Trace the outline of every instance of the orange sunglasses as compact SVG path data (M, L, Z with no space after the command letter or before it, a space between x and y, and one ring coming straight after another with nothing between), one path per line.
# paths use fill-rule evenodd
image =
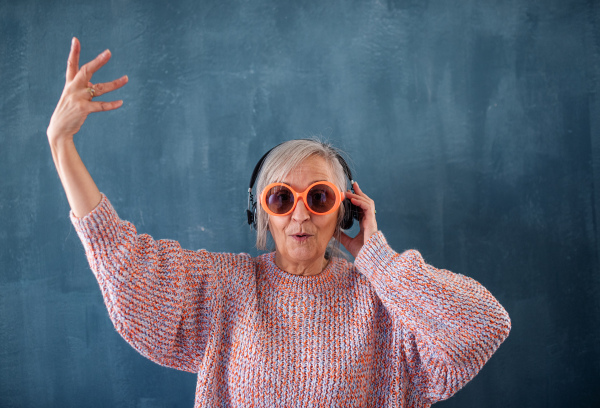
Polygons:
M262 207L268 214L276 216L285 216L291 214L294 210L300 198L304 201L306 208L311 212L318 215L324 215L332 213L338 209L343 199L343 194L333 183L326 181L321 181L311 184L307 189L302 192L297 192L289 185L282 183L272 183L265 187L261 193L260 200Z

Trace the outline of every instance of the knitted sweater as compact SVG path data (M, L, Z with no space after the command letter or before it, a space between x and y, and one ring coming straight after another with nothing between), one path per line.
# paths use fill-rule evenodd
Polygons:
M144 234L138 235L132 224L119 218L104 194L101 203L88 215L80 219L71 214L71 219L83 244L91 267L98 281L111 319L120 335L144 356L158 364L198 374L195 407L429 407L433 402L448 398L473 378L510 332L510 320L505 310L487 290L473 279L427 265L418 251L410 250L399 255L390 248L381 232L374 234L364 245L353 263L334 257L320 275L308 277L290 275L276 266L273 252L258 256L185 250L174 240L155 240Z

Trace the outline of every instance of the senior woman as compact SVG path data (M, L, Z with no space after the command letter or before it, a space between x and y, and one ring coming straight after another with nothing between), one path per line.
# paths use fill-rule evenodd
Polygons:
M100 193L81 161L72 141L89 112L117 109L123 102L96 102L93 98L125 85L127 76L110 83L92 84L92 75L111 58L108 50L79 69L80 43L74 38L68 64L66 84L47 131L53 157L71 207L71 219L83 243L91 267L97 279L116 330L141 354L162 365L198 374L195 407L306 407L310 406L377 407L426 407L452 395L474 377L510 332L510 320L505 310L485 288L470 278L428 265L415 249L400 254L391 249L377 226L374 202L354 183L354 192L347 190L345 163L334 147L315 141L296 140L283 143L271 151L262 164L258 178L256 212L257 246L264 247L268 231L274 240L276 250L253 258L247 254L214 253L182 249L177 242L138 234L132 224L119 218L107 197ZM360 209L360 232L352 238L340 229L346 208L345 199ZM329 254L328 247L336 238L355 258L354 263Z

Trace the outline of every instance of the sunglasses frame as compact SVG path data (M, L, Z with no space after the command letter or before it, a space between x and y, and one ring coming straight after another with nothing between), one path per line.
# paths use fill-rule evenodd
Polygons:
M260 198L260 202L263 209L266 212L270 215L277 216L286 216L293 213L301 197L307 210L316 215L326 215L332 213L338 209L343 200L343 194L336 185L328 181L319 181L310 185L302 192L298 192L289 185L284 183L278 182L272 183L266 186L261 193ZM323 213L316 212L309 207L307 203L307 195L310 190L317 185L325 185L331 188L335 194L336 201L330 210ZM279 186L284 187L290 190L294 197L294 203L291 209L285 213L281 214L276 213L270 210L266 202L266 193L271 189Z

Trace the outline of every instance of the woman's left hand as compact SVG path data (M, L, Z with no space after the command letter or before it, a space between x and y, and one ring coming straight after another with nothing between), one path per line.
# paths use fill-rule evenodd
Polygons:
M358 206L362 211L362 215L360 221L360 229L357 235L352 238L342 231L340 234L340 243L349 251L352 256L356 257L364 244L373 234L377 232L377 225L375 213L375 202L367 196L360 188L356 182L353 185L355 193L353 193L349 190L345 194L346 197L351 200L352 204Z

